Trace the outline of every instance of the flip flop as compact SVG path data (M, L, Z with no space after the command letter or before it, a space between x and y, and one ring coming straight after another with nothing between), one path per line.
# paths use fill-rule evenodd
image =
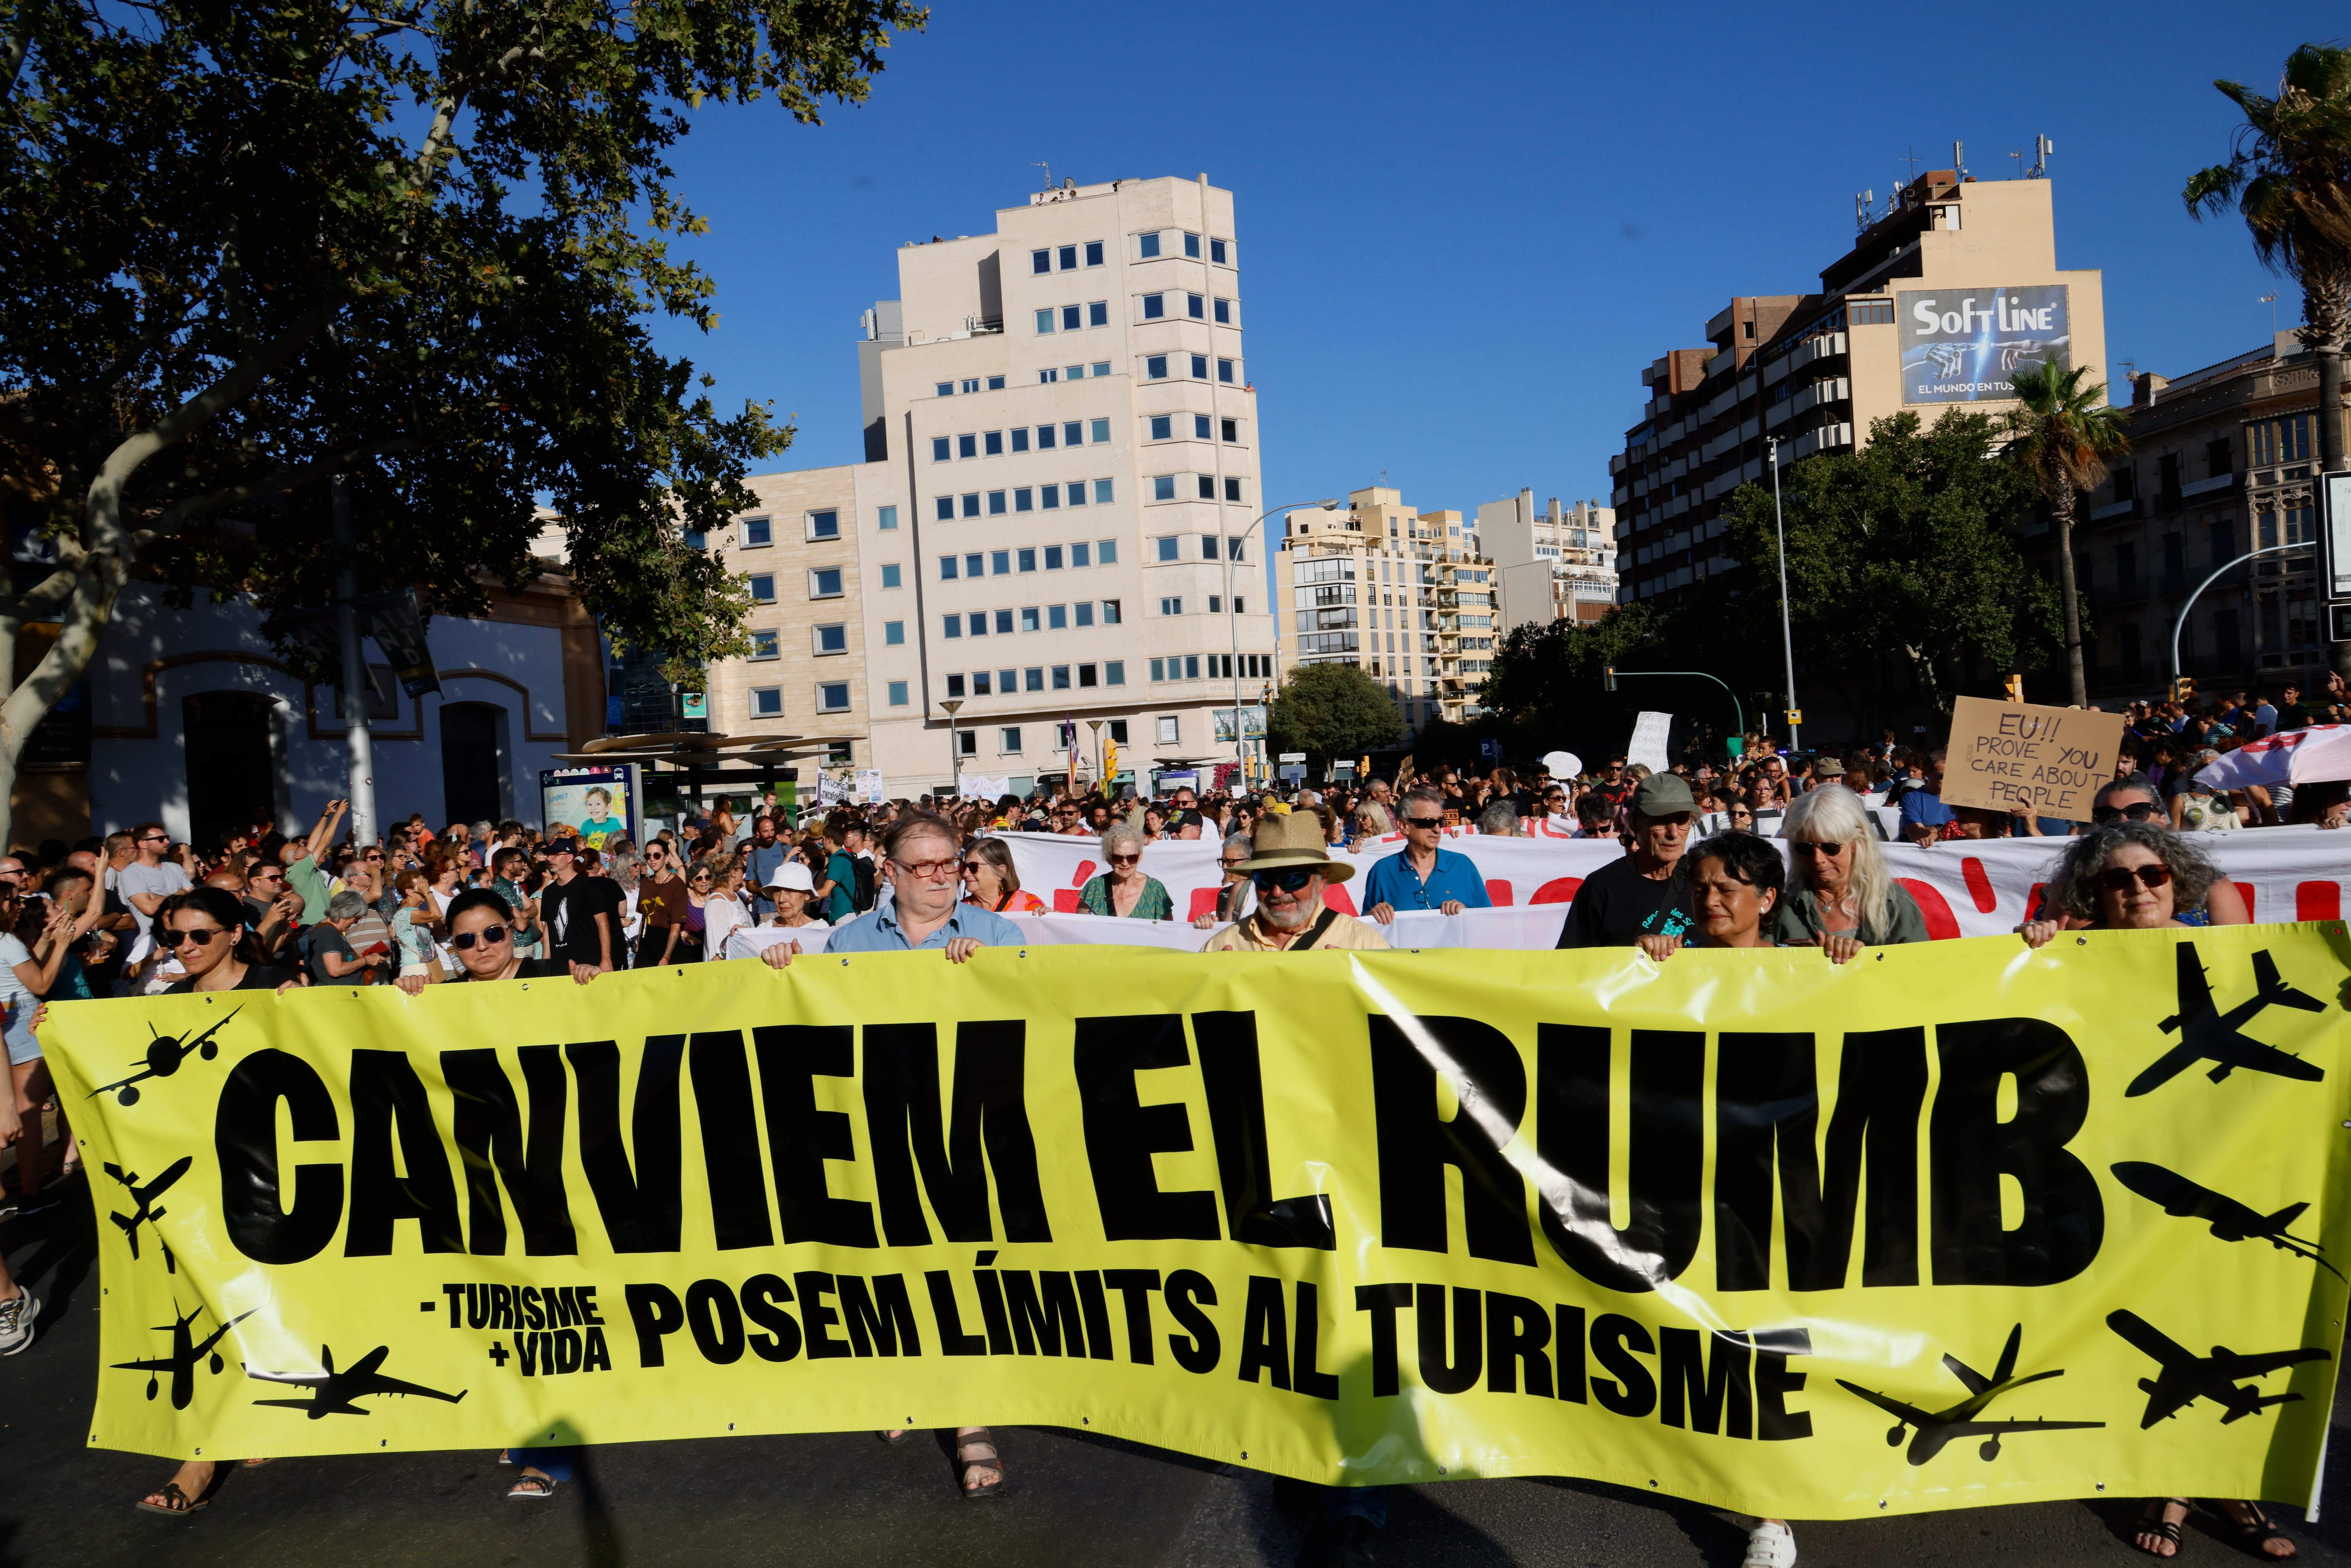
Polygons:
M201 1497L191 1501L176 1481L169 1481L156 1493L171 1500L165 1504L158 1504L142 1499L134 1505L141 1511L174 1517L183 1517L203 1511L210 1506L210 1497Z

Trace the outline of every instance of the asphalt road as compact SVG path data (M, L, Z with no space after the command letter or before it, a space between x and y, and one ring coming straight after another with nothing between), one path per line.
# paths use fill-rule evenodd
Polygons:
M1315 1492L1249 1472L1063 1429L1002 1429L1011 1481L1003 1499L970 1505L956 1497L945 1452L920 1441L891 1450L866 1433L603 1446L589 1451L581 1477L549 1503L505 1501L509 1478L488 1451L285 1460L234 1475L203 1516L172 1521L136 1512L131 1503L171 1474L169 1462L85 1447L96 1379L98 1291L87 1198L76 1184L60 1211L0 1224L0 1250L46 1302L37 1342L0 1364L0 1566L344 1565L692 1564L925 1565L989 1568L1083 1563L1091 1568L1290 1568L1320 1514ZM1416 1568L1525 1563L1573 1568L1731 1568L1743 1556L1744 1521L1713 1510L1599 1485L1558 1479L1480 1481L1395 1490L1379 1560ZM1801 1561L1810 1568L1880 1568L1882 1564L2144 1564L2122 1532L2137 1504L2118 1499L1799 1526ZM2333 1465L2320 1525L2276 1509L2310 1564L2351 1564L2351 1463ZM2181 1563L2244 1561L2223 1538L2191 1531Z

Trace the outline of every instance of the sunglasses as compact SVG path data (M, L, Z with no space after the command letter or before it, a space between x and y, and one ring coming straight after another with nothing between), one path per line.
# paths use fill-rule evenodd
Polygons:
M153 934L156 944L166 950L178 946L183 939L193 947L201 948L206 946L216 937L228 936L227 931L215 927L183 931L172 929L159 930Z
M1280 890L1291 893L1302 891L1317 873L1314 867L1299 867L1259 872L1253 874L1252 881L1260 891Z
M477 933L463 933L451 936L448 946L454 950L461 952L470 951L478 943L486 947L503 945L507 942L510 935L509 928L501 925L493 925Z
M2151 802L2139 802L2124 808L2104 807L2094 808L2093 821L2097 824L2106 824L2118 819L2135 822L2143 822L2158 817L2161 808Z
M1442 829L1445 821L1443 817L1425 817L1406 816L1402 820L1407 828L1430 829Z
M1823 843L1794 840L1790 845L1793 852L1806 857L1823 856L1833 857L1843 852L1848 846L1841 843L1830 842Z
M2135 882L2150 891L2165 886L2172 881L2172 873L2169 868L2160 863L2152 863L2135 868L2110 867L2100 873L2099 884L2108 892L2126 893Z

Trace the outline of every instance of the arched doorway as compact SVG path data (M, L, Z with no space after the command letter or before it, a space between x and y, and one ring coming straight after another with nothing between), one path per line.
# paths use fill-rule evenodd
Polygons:
M441 750L446 821L470 823L485 820L496 822L511 815L510 758L507 743L507 710L498 705L475 701L445 704L440 708Z
M246 691L214 691L193 694L183 699L183 744L186 771L190 843L207 855L216 851L221 834L276 822L278 789L275 703L268 695Z

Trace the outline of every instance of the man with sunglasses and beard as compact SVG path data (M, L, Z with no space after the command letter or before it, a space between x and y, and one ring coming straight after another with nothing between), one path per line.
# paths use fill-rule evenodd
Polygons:
M444 917L451 935L446 944L460 964L459 981L558 978L568 974L582 986L594 979L601 971L593 965L567 961L559 957L525 958L513 941L516 919L513 909L497 892L485 887L461 892L452 900ZM427 982L423 975L402 977L394 983L412 997L422 993Z
M1352 877L1353 866L1330 858L1319 816L1301 811L1260 819L1252 837L1249 858L1229 868L1250 877L1258 904L1253 913L1207 940L1203 951L1281 952L1313 949L1384 950L1390 945L1375 927L1325 905L1323 888Z

